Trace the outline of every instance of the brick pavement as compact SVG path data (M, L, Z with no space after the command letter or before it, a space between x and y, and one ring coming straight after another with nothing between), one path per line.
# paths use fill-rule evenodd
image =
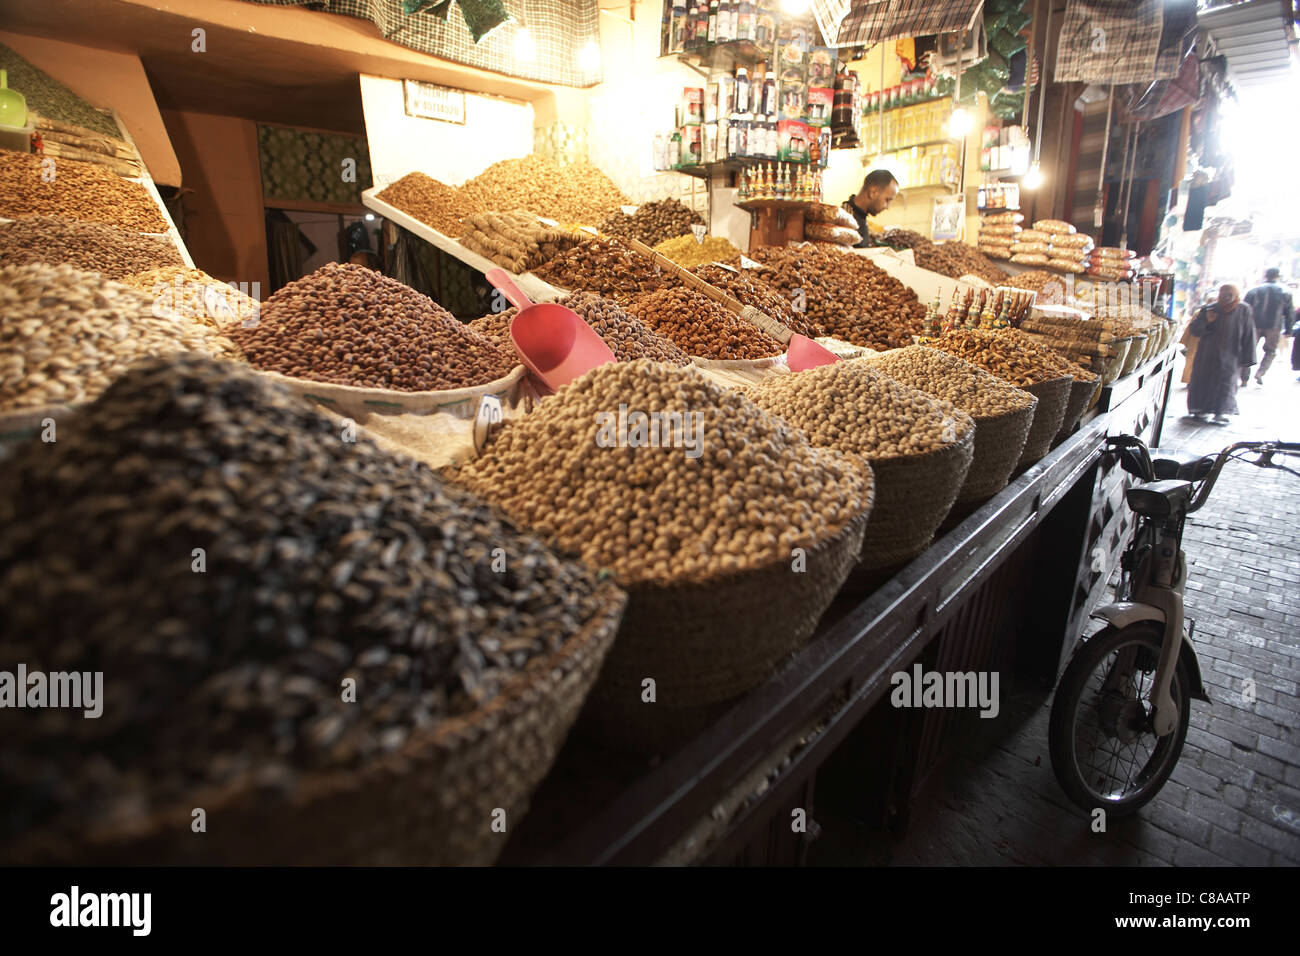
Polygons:
M1064 798L1051 769L1047 743L1051 696L1040 691L1005 691L1000 717L986 721L928 789L902 838L889 837L818 809L824 837L815 845L814 862L833 865L887 864L902 865L1297 865L1300 859L1300 477L1230 463L1206 507L1189 521L1184 543L1189 562L1186 613L1196 621L1195 644L1212 705L1194 702L1186 744L1177 768L1158 797L1134 817L1110 820L1106 834L1092 833L1088 816ZM1238 394L1242 413L1229 426L1200 425L1185 419L1186 391L1176 371L1162 445L1208 454L1236 440L1279 438L1300 441L1300 383L1286 361L1278 361L1261 389L1253 385ZM1248 681L1254 681L1254 703L1242 696Z

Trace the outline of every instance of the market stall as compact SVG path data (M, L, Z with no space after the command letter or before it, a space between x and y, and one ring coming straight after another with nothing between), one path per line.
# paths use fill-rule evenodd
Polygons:
M532 22L552 58L573 53L583 67L527 66L510 100L484 91L502 81L501 31L524 26L394 8L422 48L446 49L459 86L356 68L354 60L293 47L293 28L312 36L321 13L226 0L303 60L327 59L360 93L351 130L299 131L316 148L299 178L261 159L261 194L233 172L222 189L195 175L207 198L238 195L254 212L196 205L188 244L138 154L92 165L28 137L0 157L14 184L1 209L0 282L7 322L0 334L0 604L13 608L0 648L33 669L115 669L104 722L68 723L56 712L14 726L0 782L19 796L0 833L0 859L13 862L428 863L801 862L816 831L816 781L848 775L865 818L896 826L966 728L955 711L899 707L888 699L892 674L913 668L1017 672L1050 685L1127 539L1122 474L1100 450L1103 436L1127 431L1158 442L1173 364L1169 317L1106 292L1138 278L1133 254L1048 213L1029 220L1001 178L1026 168L1034 24L1014 0L866 23L854 11L834 24L769 3L635 5L608 30L594 1ZM347 258L292 274L297 251L268 225L262 241L283 282L267 297L199 270L231 221L258 227L271 174L282 190L303 179L304 209L365 210L383 220L377 270ZM838 198L877 162L899 169L911 204L871 250ZM196 805L240 838L202 844L188 838ZM67 90L82 121L114 106L111 88L94 104ZM419 263L467 278L455 302ZM235 126L257 160L256 114ZM173 129L233 128L186 116ZM601 19L596 60L582 43ZM971 112L1007 128L966 127Z

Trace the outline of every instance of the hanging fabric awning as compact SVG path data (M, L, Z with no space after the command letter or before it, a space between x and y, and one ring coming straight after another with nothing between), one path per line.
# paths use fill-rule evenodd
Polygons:
M429 55L515 77L567 86L588 87L601 82L601 68L583 66L578 53L589 43L599 44L598 0L478 0L464 9L459 1L438 0L408 7L409 0L246 0L265 5L300 6L332 14L341 14L371 21L385 39ZM536 56L526 61L517 56L513 42L518 28L506 25L489 32L477 42L469 24L479 31L489 28L498 18L487 14L500 7L528 28L535 42Z
M825 36L834 37L833 46L867 46L896 38L960 32L971 28L982 9L983 0L952 0L946 3L937 3L933 0L814 0L814 11ZM834 23L839 14L837 29Z
M1077 81L1109 86L1155 81L1163 29L1162 0L1068 0L1060 36L1054 78L1056 82ZM1170 64L1175 76L1180 58Z

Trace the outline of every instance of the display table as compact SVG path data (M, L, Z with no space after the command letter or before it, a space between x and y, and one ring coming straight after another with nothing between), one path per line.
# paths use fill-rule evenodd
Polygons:
M997 495L938 538L929 549L880 588L865 597L842 593L824 617L814 638L780 673L745 697L693 741L655 765L597 748L573 732L500 861L508 864L801 863L816 832L814 790L819 774L854 774L859 818L895 828L906 825L914 799L977 712L940 709L896 709L890 705L891 675L923 661L926 670L1014 672L1045 687L1052 687L1088 614L1099 604L1132 528L1122 495L1131 480L1100 447L1106 434L1133 433L1157 445L1171 381L1175 354L1170 350L1104 390L1100 402L1071 436ZM795 833L791 816L801 809L807 816L806 830Z

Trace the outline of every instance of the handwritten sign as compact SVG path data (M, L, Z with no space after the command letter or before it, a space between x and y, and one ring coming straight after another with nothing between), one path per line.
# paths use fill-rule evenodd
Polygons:
M405 113L410 116L464 125L466 121L466 101L464 91L440 86L422 81L403 79Z

